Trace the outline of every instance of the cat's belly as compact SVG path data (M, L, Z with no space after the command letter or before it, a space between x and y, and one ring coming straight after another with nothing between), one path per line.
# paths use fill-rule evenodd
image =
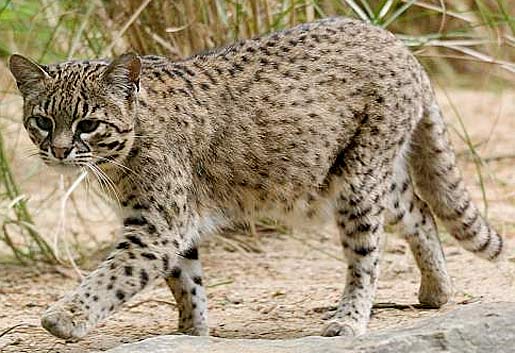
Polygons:
M237 188L232 197L224 202L213 200L213 206L201 218L206 231L232 225L236 223L249 223L265 219L276 220L287 226L294 228L310 228L332 220L334 216L334 192L330 184L325 188L304 186L303 192L289 193L285 190L277 189L266 192L257 192L253 189Z

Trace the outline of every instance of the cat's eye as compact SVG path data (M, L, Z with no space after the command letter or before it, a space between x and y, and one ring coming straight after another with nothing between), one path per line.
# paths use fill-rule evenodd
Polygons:
M38 128L45 131L51 131L52 129L53 124L51 119L48 118L43 116L37 116L33 117Z
M83 120L79 122L76 129L82 133L90 133L97 129L100 123L98 122L100 121L86 119L88 120Z

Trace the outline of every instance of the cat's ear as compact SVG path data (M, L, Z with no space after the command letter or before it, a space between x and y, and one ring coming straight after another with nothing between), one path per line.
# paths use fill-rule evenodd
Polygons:
M32 92L44 89L45 81L49 76L45 69L31 60L19 54L13 54L9 60L9 68L16 80L18 88L23 95L27 95Z
M135 53L126 53L117 58L109 65L108 65L103 74L103 83L107 89L116 93L121 93L125 95L129 94L129 95L139 88L139 82L142 63L140 59Z

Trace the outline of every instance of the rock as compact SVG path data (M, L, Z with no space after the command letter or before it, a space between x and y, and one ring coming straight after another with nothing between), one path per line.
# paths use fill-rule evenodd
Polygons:
M170 335L151 338L136 343L126 344L107 351L111 353L227 353L373 353L430 353L443 352L478 353L482 352L493 353L515 352L515 303L489 303L487 304L472 304L455 310L446 314L419 321L414 326L378 331L352 339L340 337L331 338L311 337L287 340L239 339L227 339L212 337L198 337Z

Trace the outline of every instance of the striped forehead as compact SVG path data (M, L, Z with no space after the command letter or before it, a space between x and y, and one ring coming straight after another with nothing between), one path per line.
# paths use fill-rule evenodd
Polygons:
M52 83L48 88L46 98L38 108L43 110L43 113L54 117L61 121L69 123L84 117L95 108L91 98L94 94L95 88L105 67L105 64L94 64L79 62L77 63L65 63L52 66L46 68L49 74L52 78Z
M99 79L104 69L106 64L100 63L91 64L90 62L86 61L84 62L75 62L58 64L46 67L47 71L52 78L54 88L71 92L76 91L83 86L96 81Z

